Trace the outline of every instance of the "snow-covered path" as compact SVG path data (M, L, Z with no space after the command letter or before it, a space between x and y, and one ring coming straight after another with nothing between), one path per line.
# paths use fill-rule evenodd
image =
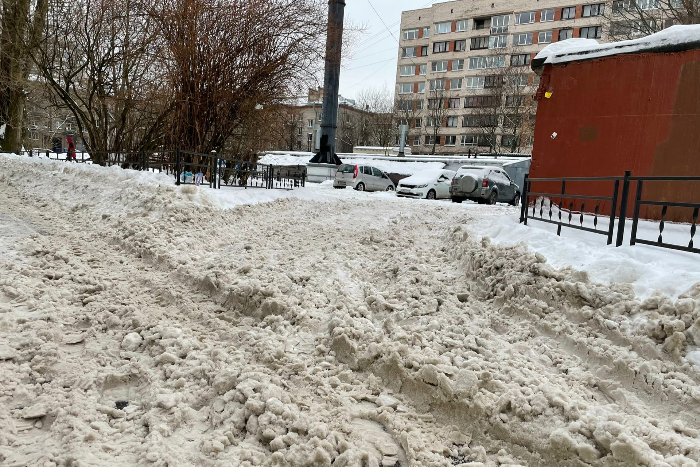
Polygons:
M0 178L0 271L0 465L34 465L373 466L527 465L532 466L693 466L700 460L700 371L684 358L691 344L700 343L700 288L674 301L659 295L636 301L630 287L591 283L585 273L550 268L542 256L530 254L521 246L498 248L470 233L469 227L512 209L391 199L377 195L328 190L326 202L295 198L219 211L201 191L124 179L109 183L116 172L98 168L84 169L92 184L76 184L72 167L46 164L28 167L3 160Z

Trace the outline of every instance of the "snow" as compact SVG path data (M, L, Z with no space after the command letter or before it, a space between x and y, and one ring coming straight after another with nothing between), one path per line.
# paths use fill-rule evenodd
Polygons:
M429 169L441 169L445 166L445 162L405 162L393 160L355 157L347 157L341 154L341 159L343 163L353 165L365 165L375 167L387 173L394 173L404 175L413 175ZM301 155L269 153L259 159L259 163L280 166L307 165L313 156L311 155Z
M323 184L271 195L264 190L175 186L167 175L0 156L1 227L13 226L0 245L0 465L63 466L205 465L210 466L489 466L693 466L700 460L700 365L700 285L678 271L699 271L693 256L645 247L607 248L599 237L555 236L546 227L517 225L518 208L401 199L386 193L360 193ZM677 268L618 278L592 263L589 271L556 265L570 259L575 255L606 255L621 262L657 257L673 262ZM635 294L644 280L669 292Z
M689 47L696 48L700 47L700 25L676 25L651 35L637 39L603 44L591 39L574 38L548 45L537 54L534 60L545 59L545 63L556 64L579 60L583 60L603 57L620 54L638 53L687 44Z
M456 173L455 171L438 169L429 169L401 180L401 185L422 185L427 184L436 183L438 179L441 175L444 175L450 179L452 179Z

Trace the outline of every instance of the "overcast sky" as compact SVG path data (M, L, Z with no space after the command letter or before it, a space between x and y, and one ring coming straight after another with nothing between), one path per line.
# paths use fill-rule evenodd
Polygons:
M355 98L358 92L364 88L386 86L393 89L396 77L401 12L427 7L441 1L417 0L346 0L345 19L353 23L366 26L367 30L358 40L353 49L352 57L344 57L342 64L340 83L340 94L347 98Z

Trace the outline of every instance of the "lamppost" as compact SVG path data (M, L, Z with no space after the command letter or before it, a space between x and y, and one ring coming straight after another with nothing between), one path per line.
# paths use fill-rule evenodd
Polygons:
M335 147L339 94L339 84L342 44L344 11L346 4L345 0L329 0L329 6L325 64L324 87L320 147L319 152L309 161L314 163L340 165L342 163L336 154Z

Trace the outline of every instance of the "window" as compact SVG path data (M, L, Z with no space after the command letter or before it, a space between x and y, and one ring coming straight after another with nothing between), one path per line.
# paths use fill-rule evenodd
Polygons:
M492 107L496 104L496 99L492 96L471 96L465 98L465 108L477 108Z
M39 140L39 133L35 131L31 131L30 134L30 140Z
M505 76L495 76L491 75L493 76L487 76L485 77L484 86L486 88L497 88L503 86L503 85L505 81Z
M586 27L580 28L580 32L579 37L584 38L589 38L594 39L601 38L602 32L602 26L593 26L591 27Z
M443 100L441 99L429 99L428 102L428 109L429 109L433 110L442 108L443 104ZM429 122L428 126L432 126Z
M446 81L443 79L440 79L436 80L431 80L430 83L430 90L433 91L438 91L445 90L445 85Z
M558 40L560 41L570 39L573 37L573 29L569 28L567 29L563 29L559 30L559 35Z
M415 66L411 65L403 65L405 66L400 66L400 76L411 76L415 75Z
M441 136L439 134L438 136L432 135L426 135L425 140L425 145L431 145L435 144L436 145L440 145L441 140Z
M422 83L418 83L418 92L419 94L423 94L425 91L425 82L420 82ZM420 107L419 109L423 108L422 107L422 103Z
M499 16L495 16L491 18L491 27L490 29L492 34L502 34L508 32L509 19L509 15L503 15Z
M432 117L427 117L426 126L428 128L432 128L437 125L435 125L435 119Z
M427 64L421 64L419 70L419 74L423 76L426 75L427 71Z
M526 66L530 64L530 55L528 54L520 54L516 55L512 55L511 58L511 66Z
M478 77L467 77L466 85L466 89L483 89L484 87L484 79L483 75Z
M417 128L421 128L422 126L422 118L416 118L414 122L414 127Z
M429 38L430 36L430 28L428 27L424 27L423 30L423 38Z
M656 28L655 20L649 19L645 24L641 21L620 21L612 22L610 28L610 35L635 36L639 36L648 34Z
M379 169L372 167L372 175L376 177L382 178L382 173Z
M449 50L449 42L436 42L434 43L433 44L433 53L441 53L448 52Z
M452 109L456 109L460 108L461 99L459 98L450 98L448 101L448 108Z
M566 7L562 9L562 20L575 19L576 7Z
M455 146L456 144L456 135L449 135L445 136L445 146Z
M490 19L482 18L480 19L474 19L474 30L480 30L485 29L490 26Z
M419 37L419 30L417 29L413 29L409 30L405 30L403 33L403 39L406 40L411 40L418 39Z
M461 146L475 146L490 147L488 135L461 135Z
M453 90L460 90L462 87L462 78L454 78L450 80L450 89Z
M454 51L457 52L466 51L466 40L456 40L455 42Z
M68 131L72 131L72 123L68 122L65 125L65 130Z
M536 74L533 77L533 86L538 87L540 83L540 76Z
M314 119L313 121L313 119L309 119L307 124L309 128L313 128Z
M485 128L498 126L498 115L468 115L463 117L462 127L479 128L485 127Z
M519 34L513 35L513 45L516 46L521 46L528 45L532 44L532 41L533 33L522 33L524 34Z
M456 116L448 116L447 119L447 127L457 127L458 125L458 117Z
M588 5L584 5L582 11L582 17L589 17L604 16L604 10L605 4L601 3L601 4Z
M482 37L476 37L471 39L470 46L470 50L488 49L489 45L489 38L488 36L484 36Z
M510 115L506 114L508 115L504 115L504 126L508 128L517 128L521 126L523 121L523 116L518 114Z
M515 87L523 87L527 86L528 80L528 75L522 74L518 75L512 76L508 76L508 82L510 86Z
M402 49L402 58L409 58L416 57L417 55L417 50L419 50L415 47L407 47Z
M547 43L551 43L552 41L552 31L541 31L543 32L539 32L538 39L538 43L542 44Z
M555 15L555 10L553 9L548 9L546 10L542 10L541 13L541 22L547 22L554 21Z
M301 127L299 127L298 130L297 134L299 135L297 136L301 136L302 135L302 131L303 131Z
M313 141L313 135L312 133L308 133L307 136L307 142L310 143Z
M413 83L400 83L399 86L399 94L409 94L413 93L414 89L414 87Z
M622 13L626 11L633 11L638 9L644 11L658 8L658 0L615 0L613 3L613 13L616 14ZM671 1L671 7L675 9L682 8L682 2L678 2L674 0Z
M490 49L501 48L505 48L507 45L507 35L502 35L500 36L491 36L489 39L489 47Z
M56 121L55 124L55 128L56 130L61 129L62 125L63 124L59 121Z
M447 61L439 61L437 62L432 62L431 65L431 71L435 73L436 72L446 72L447 70Z
M421 46L419 52L419 56L427 56L428 54L428 46Z
M413 139L413 146L420 146L420 136L414 136Z
M397 104L399 112L400 111L409 111L413 110L413 101L407 100L399 100Z
M422 100L416 102L416 110L423 110L424 106L424 101ZM425 83L420 83L419 86L419 93L424 93L424 91ZM421 84L423 85L422 88L422 92L421 89Z
M519 107L524 105L526 100L526 96L522 96L512 95L510 96L506 96L506 107Z
M471 57L469 60L469 70L481 69L500 68L505 67L505 56L489 56L487 57Z
M468 29L468 20L461 20L456 22L456 31L459 32L467 31Z
M452 26L451 22L442 22L444 23L439 23L435 24L435 34L443 34L450 33L451 31L451 26Z
M464 59L459 59L457 60L453 60L452 63L452 71L462 71L464 68Z
M518 25L526 24L530 24L535 22L535 13L533 12L528 12L524 13L516 13L515 16L515 24Z
M520 147L520 143L521 139L519 136L513 135L503 135L501 138L501 145L508 148L516 148Z

